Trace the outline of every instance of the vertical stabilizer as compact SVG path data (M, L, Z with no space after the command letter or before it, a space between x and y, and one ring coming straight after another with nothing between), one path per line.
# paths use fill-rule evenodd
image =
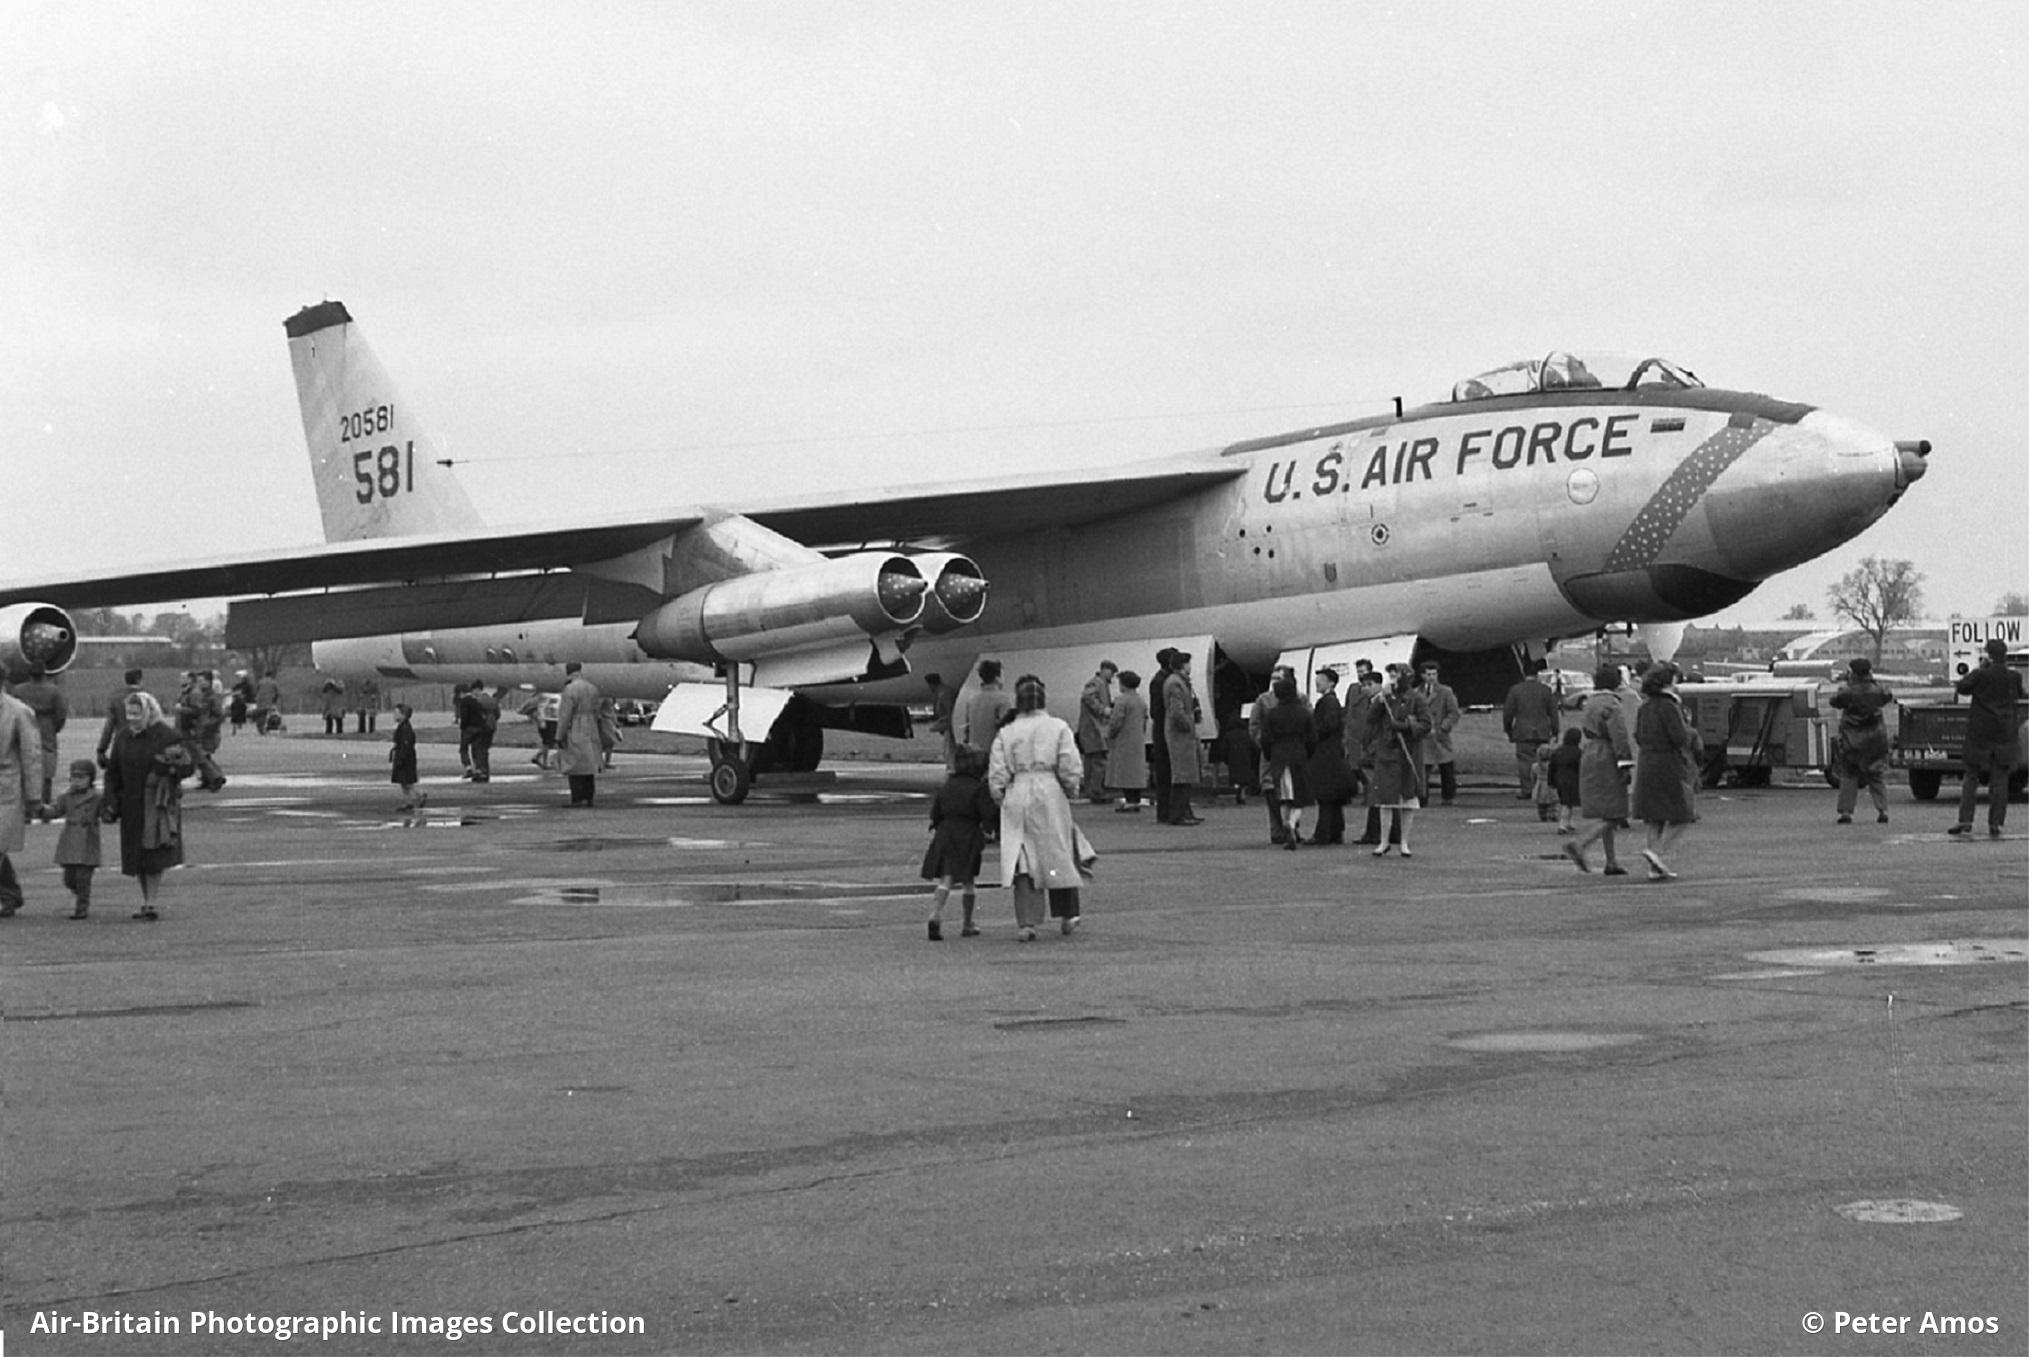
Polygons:
M441 447L403 400L342 303L325 302L301 310L285 322L299 402L326 539L331 542L452 532L485 526L443 457Z

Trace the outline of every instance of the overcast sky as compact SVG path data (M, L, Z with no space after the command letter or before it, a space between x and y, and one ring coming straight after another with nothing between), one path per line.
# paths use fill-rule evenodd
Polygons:
M2029 7L2021 4L1479 4L485 3L0 3L0 437L6 473L0 579L308 544L320 536L281 321L306 303L344 300L394 374L404 400L448 441L480 509L500 523L1143 458L1368 412L1391 396L1432 397L1465 374L1555 348L1633 348L1677 359L1709 382L1814 403L1935 447L1930 473L1885 520L1842 551L1772 581L1722 619L1774 618L1871 554L1915 561L1933 614L1986 611L2003 590L2026 590L2024 433L2029 374Z

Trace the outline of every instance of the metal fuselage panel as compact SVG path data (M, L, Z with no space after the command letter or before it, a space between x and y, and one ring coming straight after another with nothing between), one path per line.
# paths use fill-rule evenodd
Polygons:
M1283 649L1410 632L1448 649L1469 650L1584 631L1610 621L1670 621L1697 614L1700 591L1732 601L1769 576L1844 542L1888 509L1898 494L1894 443L1846 420L1753 394L1697 391L1589 391L1444 405L1235 447L1236 479L1103 521L966 542L992 589L981 621L947 636L915 638L908 677L811 690L819 700L920 698L923 671L963 674L978 653L1190 633L1212 633L1233 660L1264 670ZM463 664L533 646L625 663L627 626L584 628L565 622L405 638L408 667L423 677L421 646Z

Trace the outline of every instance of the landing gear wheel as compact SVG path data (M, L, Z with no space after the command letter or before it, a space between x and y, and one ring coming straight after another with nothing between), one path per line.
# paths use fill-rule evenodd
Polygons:
M707 785L715 801L724 805L738 805L745 800L752 786L754 766L751 747L743 744L737 746L721 739L707 739L707 754L711 764Z
M752 784L752 775L748 761L738 757L730 757L713 763L709 776L709 787L714 800L723 805L739 805L746 799Z
M1936 799L1941 788L1942 774L1936 771L1920 770L1911 770L1908 775L1909 788L1913 797L1920 801L1932 801Z

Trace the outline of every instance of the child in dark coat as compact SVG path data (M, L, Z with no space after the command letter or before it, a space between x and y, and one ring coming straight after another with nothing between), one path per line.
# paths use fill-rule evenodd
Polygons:
M397 719L391 738L390 760L392 765L391 781L400 787L405 799L399 810L404 813L420 809L427 803L427 794L415 791L418 780L417 741L411 722L413 710L408 704L397 704L395 708Z
M1562 740L1549 754L1549 780L1556 794L1559 833L1570 834L1575 832L1574 818L1581 802L1581 771L1583 731L1578 726L1565 729Z
M923 878L935 881L933 910L927 925L928 940L942 941L941 915L954 884L961 890L962 916L961 937L978 936L975 923L976 881L982 863L984 846L999 824L999 810L983 780L986 756L975 748L960 744L954 752L955 770L934 798L929 821L933 837L920 871Z
M42 807L41 816L45 822L60 816L65 821L56 846L54 862L62 868L63 885L74 895L73 919L88 918L94 869L102 863L99 821L102 797L96 786L96 763L90 759L78 759L71 763L69 788Z

